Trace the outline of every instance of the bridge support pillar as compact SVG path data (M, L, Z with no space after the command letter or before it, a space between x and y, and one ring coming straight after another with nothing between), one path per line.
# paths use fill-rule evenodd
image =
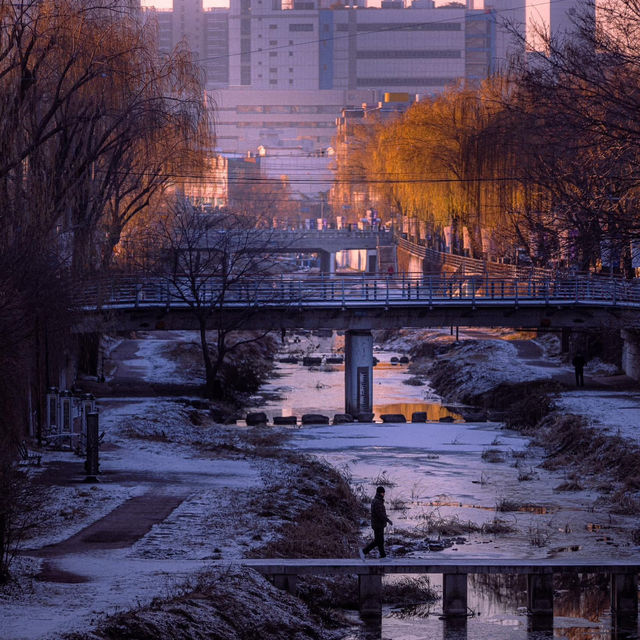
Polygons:
M371 413L373 404L373 338L370 330L348 330L345 335L345 412L354 416L363 413Z
M612 574L610 584L610 599L612 618L612 624L617 628L636 628L637 624L638 608L638 578L636 574Z
M443 615L446 617L458 617L467 615L467 574L449 574L445 573L443 576Z
M621 330L621 336L623 340L622 361L622 369L627 375L635 380L640 380L640 331L627 329Z
M527 575L528 599L528 612L534 616L542 617L553 616L553 573L537 573Z
M359 594L360 614L364 617L380 616L382 611L382 574L358 574L359 590Z
M273 577L273 584L278 588L284 590L293 595L296 595L297 589L297 575L293 574L274 574Z
M320 272L330 274L335 274L336 266L336 256L335 252L321 251L319 252L320 262Z

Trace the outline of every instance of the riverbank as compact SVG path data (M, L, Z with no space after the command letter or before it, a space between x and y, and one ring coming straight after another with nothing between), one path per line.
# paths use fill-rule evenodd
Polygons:
M322 620L302 602L286 597L255 573L233 569L234 560L251 555L293 555L292 544L300 555L344 555L356 552L363 508L338 472L328 466L301 454L282 450L286 432L217 424L208 402L194 396L161 397L148 386L181 370L170 382L188 384L184 363L174 362L176 345L166 340L142 338L114 344L108 383L123 394L99 398L100 428L105 434L100 454L100 483L85 485L82 460L69 451L43 451L42 466L28 468L31 476L45 494L47 507L12 566L14 579L0 591L0 614L3 640L74 637L137 638L179 637L166 629L181 629L184 638L198 637L199 625L209 623L220 629L221 638L242 637L247 629L259 632L261 638L334 639L336 625ZM228 571L212 570L211 561L228 561ZM325 528L308 535L315 521L326 523ZM202 614L200 622L193 619L194 605ZM238 612L255 612L255 619Z
M408 341L414 344L407 350L413 357L411 372L427 379L443 401L467 405L458 409L469 419L500 419L506 427L531 438L531 442L545 453L541 468L564 472L567 478L556 490L566 492L579 492L587 489L597 492L596 504L614 516L639 517L634 526L625 526L626 541L636 546L640 541L640 440L637 429L640 406L639 386L614 366L596 359L588 363L585 369L585 386L576 392L572 366L561 358L559 338L548 335L537 336L507 335L507 340L498 340L488 331L479 341L477 329L457 342L439 333L414 336Z
M388 535L392 554L433 554L430 541L449 537L442 525L476 525L451 536L467 538L437 553L497 556L507 553L534 557L563 554L626 554L638 552L632 534L636 516L614 513L597 501L602 495L597 486L571 491L553 489L572 480L562 470L537 468L543 460L541 447L526 447L531 434L519 435L494 422L409 425L342 425L291 430L257 429L215 423L207 403L196 397L122 397L101 398L101 427L106 436L101 453L101 482L93 488L83 484L82 461L69 452L45 452L42 471L34 470L48 487L51 510L43 519L44 531L27 542L32 551L16 561L19 578L0 594L0 614L6 639L41 640L77 632L76 638L157 638L174 626L185 629L185 640L199 631L190 621L201 608L203 618L224 630L224 640L242 632L242 621L230 631L243 606L268 610L261 638L277 638L280 625L287 638L350 638L343 619L336 630L316 604L354 605L355 586L306 583L300 591L311 605L293 604L259 576L231 570L221 575L211 570L211 560L230 561L244 556L355 555L360 539L370 533L357 496L369 497L376 482L388 482L388 501L396 527ZM571 369L555 361L552 346L534 346L522 336L504 346L501 334L470 335L475 341L454 345L454 337L437 331L430 340L422 333L400 332L383 344L397 353L415 350L412 376L428 381L427 365L445 365L441 353L460 365L460 379L450 378L452 388L473 389L473 378L481 379L476 388L486 395L499 387L501 371L513 377L504 356L514 346L513 369L553 372L548 381L555 384L554 376L571 374ZM293 370L271 383L285 399L294 387L308 393L315 404L329 411L340 400L341 374L338 366L329 371ZM121 358L120 375L145 379L171 374L177 368L159 342L142 340L138 346L124 343L114 351L114 359ZM409 377L401 366L391 366L386 352L373 380L390 382L385 401L397 394L417 400L435 393L431 386L401 385ZM491 448L501 452L502 462L488 460ZM314 338L303 350L324 348ZM224 589L229 588L229 617L225 611ZM546 508L544 514L525 510L532 506ZM503 358L503 366L486 365ZM497 521L494 530L482 525ZM596 375L588 371L588 385Z

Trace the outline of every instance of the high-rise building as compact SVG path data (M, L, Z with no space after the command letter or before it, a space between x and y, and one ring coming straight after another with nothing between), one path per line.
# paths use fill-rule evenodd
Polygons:
M228 20L229 10L222 8L203 9L202 0L173 0L173 9L161 9L145 7L148 19L155 21L156 25L159 51L168 53L181 43L191 51L195 62L202 67L206 88L217 88L227 86L229 78Z

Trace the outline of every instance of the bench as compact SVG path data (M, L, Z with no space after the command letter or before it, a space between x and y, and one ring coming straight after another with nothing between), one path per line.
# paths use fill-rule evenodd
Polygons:
M24 440L18 443L18 452L20 456L20 463L29 464L33 464L40 467L41 459L41 454L29 450L25 441Z

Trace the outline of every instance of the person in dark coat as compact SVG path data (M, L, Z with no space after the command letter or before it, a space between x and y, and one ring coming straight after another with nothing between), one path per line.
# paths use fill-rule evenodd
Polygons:
M582 353L578 352L574 357L572 361L575 370L576 386L584 386L584 376L583 372L585 364L585 359Z
M371 524L374 534L374 540L365 547L359 550L359 555L363 561L366 555L377 546L380 558L386 557L386 553L384 547L384 530L387 524L392 525L392 521L387 516L384 500L385 490L384 486L377 486L376 493L371 505Z

